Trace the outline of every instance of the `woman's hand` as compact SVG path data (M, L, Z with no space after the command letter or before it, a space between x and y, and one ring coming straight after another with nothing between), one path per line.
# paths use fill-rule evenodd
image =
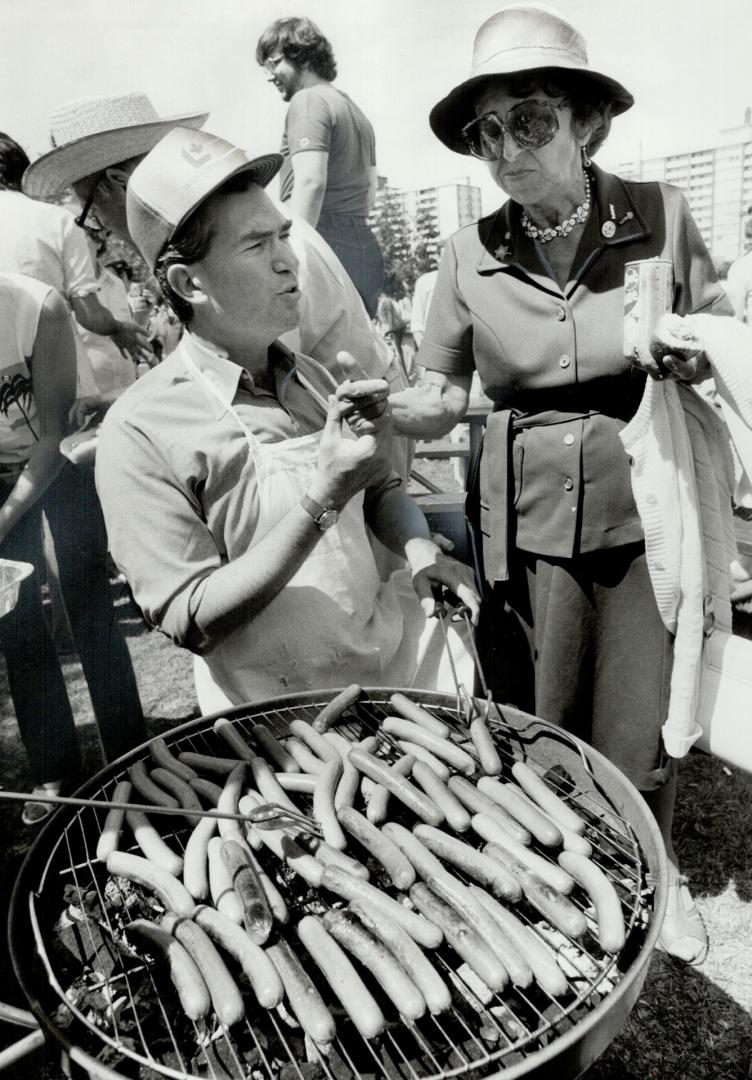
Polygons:
M684 317L671 313L661 316L649 341L649 350L655 369L639 364L655 379L671 378L688 383L706 377L708 373L708 364L701 346L692 328Z
M421 539L410 540L406 547L406 553L412 572L412 584L420 600L424 612L428 618L434 613L435 605L434 586L444 586L468 607L473 625L477 625L480 609L480 597L476 588L474 573L471 567L443 553L433 541Z

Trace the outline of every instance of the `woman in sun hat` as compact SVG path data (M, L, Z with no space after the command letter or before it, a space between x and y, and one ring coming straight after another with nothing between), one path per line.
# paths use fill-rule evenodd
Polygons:
M494 405L467 509L475 512L479 557L488 587L484 641L491 669L510 668L508 626L521 641L531 679L517 703L586 739L618 765L645 795L661 827L670 862L669 903L660 941L666 950L689 962L700 962L708 949L705 929L680 872L671 837L677 761L688 747L664 749L660 733L667 714L673 642L659 615L646 563L643 530L631 491L629 461L618 436L639 405L647 376L623 356L624 268L628 261L658 257L673 262L675 311L731 314L708 253L680 191L659 183L628 183L599 169L591 160L606 138L612 119L633 106L632 96L617 80L591 67L581 33L553 9L535 4L504 7L483 24L476 35L470 77L451 90L430 112L430 127L450 150L484 160L494 180L510 198L493 214L460 230L446 245L417 363L427 370L423 385L391 399L397 428L415 435L442 435L463 417L474 372ZM679 361L669 355L661 372L648 360L650 375L685 375Z

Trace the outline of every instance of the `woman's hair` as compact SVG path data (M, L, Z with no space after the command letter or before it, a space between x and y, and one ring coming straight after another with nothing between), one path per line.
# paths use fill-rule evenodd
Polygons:
M192 305L174 291L168 280L168 269L177 263L190 265L203 259L208 252L214 235L212 224L212 207L220 197L244 192L256 181L252 172L247 171L231 177L207 198L180 226L174 235L160 253L155 263L154 274L165 300L183 325L189 325L193 316Z
M299 67L307 67L327 81L333 81L338 73L331 45L318 28L310 19L303 17L285 17L277 20L266 29L258 41L256 51L256 60L262 66L271 55L280 54Z
M22 177L30 162L29 157L19 144L6 133L0 132L0 189L20 191Z
M594 84L587 76L581 77L575 72L570 72L559 69L540 69L533 71L488 78L496 81L513 97L526 98L540 90L551 98L565 98L570 105L575 122L593 128L585 148L591 158L604 143L610 131L612 116L612 100L606 95L598 95ZM480 85L482 90L488 89L488 82Z

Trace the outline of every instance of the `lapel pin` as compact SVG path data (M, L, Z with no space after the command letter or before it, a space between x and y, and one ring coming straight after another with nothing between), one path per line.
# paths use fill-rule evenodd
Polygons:
M613 221L609 220L602 225L601 233L604 237L608 239L612 238L615 234L616 230L616 227Z

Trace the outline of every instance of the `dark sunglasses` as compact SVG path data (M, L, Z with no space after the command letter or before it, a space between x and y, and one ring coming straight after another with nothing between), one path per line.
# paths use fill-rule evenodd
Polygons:
M557 111L567 105L565 100L555 106L547 101L530 100L522 102L512 107L504 118L493 110L473 120L462 128L461 135L472 155L482 160L493 161L499 160L503 154L504 136L509 135L522 149L537 149L552 141L559 129Z

